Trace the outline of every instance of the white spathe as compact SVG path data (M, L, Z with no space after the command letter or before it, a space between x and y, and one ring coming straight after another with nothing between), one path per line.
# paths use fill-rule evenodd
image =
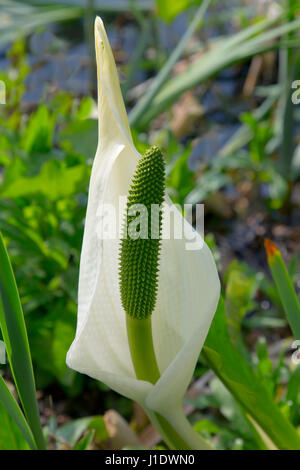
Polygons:
M210 251L199 235L195 235L203 245L201 250L186 251L187 239L162 240L160 264L159 285L156 307L152 315L153 341L161 377L155 385L136 379L129 350L125 320L125 313L120 301L118 270L118 260L119 240L106 240L99 237L99 226L104 221L100 217L102 204L112 204L118 210L119 196L127 196L131 180L140 156L133 144L114 59L102 21L97 17L95 24L95 33L98 81L99 142L92 171L80 267L77 329L75 338L67 355L68 366L103 382L116 391L140 403L149 413L158 412L165 416L174 426L178 426L181 418L180 403L192 377L195 366L216 309L220 292L220 284L214 260ZM173 224L183 224L181 214L176 210ZM172 202L166 197L166 205Z

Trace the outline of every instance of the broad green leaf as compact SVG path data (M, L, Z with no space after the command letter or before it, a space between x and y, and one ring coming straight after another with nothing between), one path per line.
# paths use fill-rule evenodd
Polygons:
M94 104L94 102L92 98L90 97L86 97L82 99L78 110L76 114L77 119L82 120L86 120L90 115L92 111Z
M191 6L196 4L197 2L196 1L186 0L156 0L157 8L157 13L159 17L168 22L172 21L179 13L185 10Z
M65 128L59 133L58 137L61 144L63 146L71 149L72 151L85 156L88 158L92 159L94 155L95 151L97 147L98 133L98 124L96 120L92 119L82 119L78 118L78 120L72 122Z
M102 416L93 417L88 426L88 429L96 431L95 432L95 437L98 441L102 442L108 439L109 436L106 427L104 420Z
M70 377L70 370L66 365L65 358L69 347L73 339L76 325L76 314L72 315L72 311L70 306L68 306L68 315L59 305L55 305L52 300L54 311L49 313L40 318L36 322L32 322L31 327L30 343L32 356L35 357L35 362L41 370L49 373L60 381L60 383L65 383Z
M44 164L39 175L32 177L21 177L7 185L5 183L0 190L1 197L9 199L20 197L25 197L36 193L40 193L48 199L52 201L74 194L76 188L85 183L88 173L88 168L84 165L77 165L69 168L65 166L65 164L54 159L51 159Z
M265 387L260 376L255 371L244 359L242 355L233 345L230 339L226 323L225 305L221 297L216 313L203 349L203 354L208 364L243 408L248 412L279 449L300 449L300 437L289 421L283 416L277 406L274 402L271 395Z
M73 448L77 442L85 431L89 430L95 432L95 438L99 441L105 441L108 437L104 420L102 416L93 416L91 417L81 418L66 424L58 429L56 434L57 438L61 438L69 443Z
M31 449L36 449L36 445L31 431L25 419L23 414L18 405L15 399L9 390L6 384L1 375L0 376L0 403L7 413L13 420L18 427L20 431L23 435L29 445ZM5 432L9 433L9 429L3 426L2 435L2 439L0 430L0 449L3 444L3 436ZM17 441L17 434L18 433L14 432L14 437ZM0 411L0 415L3 413L5 416L4 410ZM0 419L1 422L1 416Z
M65 269L67 268L67 261L63 255L56 250L49 246L49 242L45 242L39 233L33 229L29 227L25 226L18 220L11 220L9 224L4 221L0 219L0 230L14 242L18 243L23 249L27 256L31 255L35 256L38 254L42 256L45 260L48 259L54 260L57 265Z
M22 144L27 153L40 152L48 152L51 150L54 127L54 117L50 115L48 108L44 104L38 108L36 112L31 115L27 126L25 132Z
M36 442L38 448L43 449L45 445L41 427L37 402L34 377L33 372L30 352L24 318L15 279L3 239L0 233L0 324L3 337L6 346L7 354L19 396L26 418Z

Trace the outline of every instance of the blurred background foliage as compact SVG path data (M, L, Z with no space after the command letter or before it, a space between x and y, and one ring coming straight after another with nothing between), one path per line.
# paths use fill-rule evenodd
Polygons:
M0 229L6 240L22 301L33 360L43 422L55 447L68 446L83 448L107 442L107 419L89 417L112 408L124 416L138 434L148 424L140 408L98 383L67 368L64 360L75 333L78 272L90 171L97 144L96 80L92 24L97 13L104 19L119 70L122 90L129 113L133 136L138 150L142 152L150 145L159 145L166 155L168 192L175 203L205 203L205 229L206 239L214 253L222 278L225 299L227 328L232 342L256 371L286 418L299 427L300 373L285 353L292 337L277 292L269 277L262 240L267 235L277 241L289 265L290 275L299 291L300 203L300 106L292 103L292 94L300 100L300 92L291 83L300 78L300 3L296 0L231 0L227 2L204 0L109 0L19 1L0 0L0 78L6 86L6 104L0 104ZM251 449L263 447L256 428L208 366L207 357L200 357L194 378L201 381L200 393L186 398L186 405L197 430L213 440L219 448ZM11 434L2 430L15 426L3 412L0 416L0 448L23 448L24 442L11 441ZM4 364L0 370L9 382L11 375ZM155 434L151 441L144 439L144 445L157 445ZM120 446L137 444L133 435L129 443L121 441Z

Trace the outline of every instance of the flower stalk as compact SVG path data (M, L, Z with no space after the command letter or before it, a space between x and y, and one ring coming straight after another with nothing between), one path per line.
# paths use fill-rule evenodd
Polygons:
M160 375L154 350L152 334L151 318L141 319L132 318L132 317L126 314L126 321L128 341L132 360L136 376L139 380L144 380L149 382L155 384L160 377Z
M154 350L152 335L151 321L151 317L146 319L136 319L126 314L126 319L128 339L132 360L137 379L147 381L154 384L159 380L160 375ZM192 450L192 449L165 418L160 413L154 413L155 423L157 427L165 438L171 448L179 450Z

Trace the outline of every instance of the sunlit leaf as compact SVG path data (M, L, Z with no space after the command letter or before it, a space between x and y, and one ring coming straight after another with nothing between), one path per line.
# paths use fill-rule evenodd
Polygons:
M19 396L24 412L33 434L38 447L43 449L45 445L42 433L36 396L35 385L30 352L25 324L22 309L14 276L1 233L0 235L0 324L3 337L6 346L7 354Z
M209 365L239 403L255 420L276 445L281 449L300 449L300 437L289 421L283 416L266 388L265 388L261 378L245 360L242 355L233 345L230 339L226 323L225 307L223 299L221 299L207 338L204 348L203 354Z
M89 169L84 165L77 165L69 168L65 166L65 164L53 159L45 163L44 164L39 175L32 177L22 177L8 184L4 184L0 190L0 195L4 198L10 199L23 196L25 197L38 192L50 200L55 200L66 197L75 192L75 189L80 187L80 184L85 183Z
M8 451L7 443L5 437L9 439L11 429L12 431L11 441L12 439L17 446L21 445L21 448L27 448L27 446L19 436L19 430L27 442L32 449L37 448L31 431L15 399L11 393L2 377L0 375L0 422L7 420L7 425L0 425L0 449L6 448ZM17 431L9 418L10 416L19 429Z

